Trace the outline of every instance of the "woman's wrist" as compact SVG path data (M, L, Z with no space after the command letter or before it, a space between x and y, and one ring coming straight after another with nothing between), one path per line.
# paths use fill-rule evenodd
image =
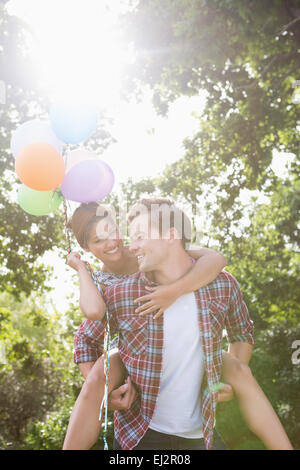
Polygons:
M88 271L87 267L86 262L82 261L78 264L78 266L77 270L79 274L82 272L88 272Z
M183 282L181 281L183 280L178 280L169 285L170 293L174 294L174 296L178 298L179 297L187 293Z

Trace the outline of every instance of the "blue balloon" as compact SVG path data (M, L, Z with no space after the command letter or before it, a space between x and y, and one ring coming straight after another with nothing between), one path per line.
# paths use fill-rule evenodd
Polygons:
M85 103L77 102L75 98L73 102L60 100L52 104L50 111L50 120L53 131L60 140L67 144L77 144L88 138L94 132L97 127L98 117L98 113L94 106L87 102Z

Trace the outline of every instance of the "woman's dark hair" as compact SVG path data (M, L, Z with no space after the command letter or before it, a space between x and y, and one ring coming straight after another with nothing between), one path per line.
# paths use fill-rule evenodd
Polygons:
M87 248L87 242L91 229L95 223L108 216L109 216L109 211L105 208L96 202L92 202L88 203L82 203L74 212L71 219L67 222L67 227L71 229L74 234L77 241L82 248L85 249Z

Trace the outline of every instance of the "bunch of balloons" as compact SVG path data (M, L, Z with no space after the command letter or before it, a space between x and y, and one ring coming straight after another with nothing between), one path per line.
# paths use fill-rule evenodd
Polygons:
M97 127L97 112L87 104L81 103L72 105L61 100L54 103L51 108L49 121L34 119L21 124L13 134L11 140L11 150L15 160L15 170L22 183L18 191L18 201L23 210L32 215L39 216L48 214L56 210L64 198L76 202L90 202L104 199L111 192L114 182L114 175L112 169L103 161L98 159L97 155L82 148L70 151L62 158L63 144L77 144L88 138Z

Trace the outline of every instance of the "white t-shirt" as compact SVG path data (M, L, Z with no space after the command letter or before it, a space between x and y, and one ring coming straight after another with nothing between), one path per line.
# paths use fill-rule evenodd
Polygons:
M194 292L180 297L164 312L164 338L162 371L160 387L155 410L149 428L159 432L189 438L203 438L202 427L201 400L200 390L204 372L204 360L198 320L198 311Z

